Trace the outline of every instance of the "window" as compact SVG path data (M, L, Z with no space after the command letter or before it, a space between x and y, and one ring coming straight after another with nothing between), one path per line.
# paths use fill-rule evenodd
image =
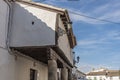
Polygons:
M102 80L102 77L100 77L100 80Z
M112 76L111 78L110 76L110 80L113 80Z
M95 78L94 76L94 80L97 80L96 76Z
M88 80L92 80L89 76Z
M30 70L30 80L37 80L37 70L31 69Z

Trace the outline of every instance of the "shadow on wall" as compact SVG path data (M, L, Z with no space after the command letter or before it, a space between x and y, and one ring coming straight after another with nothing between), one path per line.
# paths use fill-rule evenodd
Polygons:
M25 5L27 7L22 7L22 6L16 3L14 6L13 22L11 30L10 45L12 47L30 46L36 46L51 45L55 45L55 31L56 17L55 12L53 16L52 14L54 13L48 14L50 13L45 13L45 14L38 8L32 7L28 5L27 6ZM41 18L45 18L46 19L41 19ZM44 21L48 21L47 23ZM54 26L51 26L52 25Z

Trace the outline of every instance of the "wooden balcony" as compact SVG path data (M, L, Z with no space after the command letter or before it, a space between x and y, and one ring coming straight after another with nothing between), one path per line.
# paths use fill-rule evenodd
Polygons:
M72 47L73 49L76 44L76 41L74 36L73 34L72 27L69 29L68 28L67 22L71 22L70 21L67 14L68 14L66 10L58 9L51 7L52 8L48 10L48 6L33 3L21 2L16 2L14 6L14 11L12 24L10 36L10 45L11 49L17 50L17 51L21 52L21 53L29 56L36 59L37 60L42 61L46 63L47 61L47 48L51 48L61 57L70 64L73 64L72 51ZM59 28L60 28L65 32L64 34L60 36L59 33L60 33L58 29ZM68 30L69 31L69 35L68 32ZM27 6L29 7L26 7Z

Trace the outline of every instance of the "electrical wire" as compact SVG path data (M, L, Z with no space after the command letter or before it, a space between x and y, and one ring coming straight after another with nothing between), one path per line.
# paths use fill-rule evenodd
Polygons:
M79 13L78 13L74 11L74 12L70 10L68 10L68 12L73 14L77 15L91 19L93 19L99 21L110 23L120 25L120 22L116 22L103 19L101 19L94 17L86 15ZM35 1L38 2L42 2L40 1ZM47 0L43 0L43 2L45 1Z
M99 21L108 22L109 23L116 24L120 25L120 23L119 22L115 22L103 19L101 19L94 17L86 15L80 13L74 12L69 10L68 12L73 14L81 16L92 19Z
M45 2L47 0L41 0L43 1L39 0L34 1L37 2Z

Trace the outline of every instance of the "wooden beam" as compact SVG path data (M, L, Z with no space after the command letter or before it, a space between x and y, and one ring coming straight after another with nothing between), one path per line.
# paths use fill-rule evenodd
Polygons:
M22 1L18 0L15 2L19 2L27 5L36 7L42 9L43 9L54 12L64 15L65 14L65 10L60 10L56 8L48 6L49 5L44 5L39 3L39 4L34 2Z
M50 54L54 55L54 57L56 57L56 60L59 60L63 65L66 66L68 69L71 69L71 67L52 48L48 48L48 51ZM55 58L54 59L55 59Z

